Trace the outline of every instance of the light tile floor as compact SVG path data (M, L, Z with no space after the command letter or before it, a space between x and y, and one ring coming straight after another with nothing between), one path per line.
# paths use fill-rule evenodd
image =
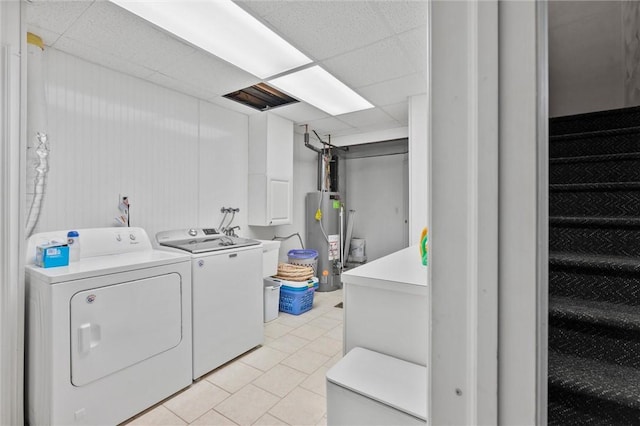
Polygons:
M265 340L263 345L241 356L208 374L192 385L126 423L132 425L326 425L326 393L325 374L342 356L343 334L343 309L334 307L343 299L342 290L325 293L315 292L313 308L309 311L297 316L280 312L278 318L265 325Z

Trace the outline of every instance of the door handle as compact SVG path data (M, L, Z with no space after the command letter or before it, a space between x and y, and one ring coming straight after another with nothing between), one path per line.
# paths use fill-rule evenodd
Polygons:
M101 330L99 325L89 323L81 324L78 330L78 349L80 353L88 353L92 349L98 346L100 342L101 338Z

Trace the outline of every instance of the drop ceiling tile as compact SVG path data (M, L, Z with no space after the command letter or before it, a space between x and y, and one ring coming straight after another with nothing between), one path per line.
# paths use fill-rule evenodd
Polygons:
M354 127L347 124L334 117L331 117L322 119L311 121L305 124L309 124L309 133L313 134L312 130L315 130L323 139L325 135L332 134L343 131L353 131L356 129Z
M128 60L156 71L180 60L187 55L194 52L195 48L158 29L147 22L125 10L109 2L99 1L92 5L64 35L101 51L123 59Z
M34 24L27 24L27 31L32 33L40 37L43 41L46 46L53 46L55 43L61 36L59 33L42 28Z
M420 73L416 73L359 88L358 91L363 97L377 106L382 106L392 104L396 104L403 101L406 102L407 97L418 94L425 93L427 89L427 79Z
M415 68L419 71L424 72L428 69L428 45L427 41L428 33L426 25L425 25L406 32L397 36L399 40Z
M392 31L372 6L371 2L359 1L288 1L285 6L269 13L263 17L280 35L314 59L321 60L363 47L393 35Z
M353 88L361 87L415 73L415 68L405 53L400 43L396 37L391 37L367 47L332 58L323 62L323 67L344 83Z
M93 63L100 65L113 70L144 79L146 79L155 72L154 71L126 60L95 49L80 42L61 36L52 47L56 49L87 61Z
M30 2L26 2L26 22L29 27L44 29L60 35L64 33L87 9L91 5L92 1L49 1L35 0Z
M192 86L199 86L214 94L221 95L244 88L251 86L261 81L256 77L204 51L196 51L180 60L160 69L160 73L177 80L187 82Z
M408 101L404 101L406 102L402 102L395 104L387 106L380 108L390 116L397 121L403 126L408 126Z
M377 132L386 130L401 127L406 126L395 120L391 120L384 122L379 122L359 127L358 126L359 133L366 133Z
M190 84L184 81L175 79L160 73L155 73L147 78L147 80L167 88L201 99L207 99L216 96L216 94L205 88Z
M234 0L238 5L248 12L253 16L261 17L274 12L278 9L284 6L289 4L289 1L277 0L271 0L267 1L263 0L252 1L252 0L247 1L243 0Z
M296 103L276 108L273 109L273 113L287 119L292 121L297 124L305 124L311 121L317 120L330 117L328 114L304 102L298 102Z
M395 121L391 117L382 110L378 108L371 109L345 114L338 116L339 120L354 127L359 128L374 124Z
M247 115L252 115L262 113L257 110L228 99L220 96L215 96L207 99L207 101L224 108L240 113Z
M382 1L374 2L376 8L384 19L395 33L401 33L413 28L420 26L425 26L427 23L427 18L428 0L400 0L398 1Z

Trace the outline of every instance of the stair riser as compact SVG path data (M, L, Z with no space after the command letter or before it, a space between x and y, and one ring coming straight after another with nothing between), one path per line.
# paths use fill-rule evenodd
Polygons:
M636 133L628 133L630 134L606 135L594 135L588 134L583 137L577 138L565 138L550 141L549 148L549 154L550 158L568 157L573 157L591 155L597 155L627 153L640 152L640 134Z
M550 164L549 178L551 184L603 183L606 182L631 182L640 181L640 159L608 159L606 160L585 162L553 163Z
M581 115L551 119L549 131L551 135L569 134L574 133L626 128L640 125L640 108L628 108L623 110L606 111Z
M549 212L550 216L573 216L618 217L636 217L640 216L640 190L617 190L615 191L580 191L572 192L566 191L550 192L549 197Z
M549 231L549 247L550 251L564 252L571 252L585 254L591 254L631 256L640 256L640 229L575 227L563 227L551 225Z
M582 394L574 393L553 385L549 385L548 390L549 408L548 425L577 426L631 425L638 424L638 419L640 419L640 411L596 398L586 396Z
M640 276L631 274L625 275L613 275L609 272L570 270L557 270L550 266L549 277L549 296L570 297L593 301L616 303L624 303L628 305L640 306Z
M550 314L549 323L549 349L560 353L593 359L621 366L636 368L640 368L640 333L626 330L598 326L597 324L574 322L556 318Z

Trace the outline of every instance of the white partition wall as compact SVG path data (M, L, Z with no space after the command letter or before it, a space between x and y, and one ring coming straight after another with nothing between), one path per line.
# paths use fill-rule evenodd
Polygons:
M408 139L409 151L409 244L417 244L422 230L427 224L428 201L429 173L428 143L429 97L425 94L408 98L409 108L409 135Z
M221 206L241 208L233 223L245 230L247 213L247 178L248 120L247 116L80 59L54 49L46 49L44 53L44 74L50 141L50 169L38 231L90 227L113 226L120 194L128 196L131 204L131 225L143 227L152 237L158 231L190 226L203 227L217 227L222 217L220 210Z
M0 6L0 195L0 280L0 425L23 425L23 366L24 290L23 286L24 274L22 256L25 222L23 218L24 184L21 173L24 168L24 152L25 124L22 120L25 107L21 100L25 98L25 69L26 55L21 55L26 49L26 36L21 25L22 1L1 1Z
M498 97L498 1L475 1L459 2L435 1L430 4L431 52L430 56L431 132L429 175L431 188L430 207L430 281L431 303L430 378L429 424L454 425L497 424L498 338Z
M501 424L546 424L548 277L548 111L546 2L500 2L500 9L500 196L500 237L499 290L500 296L499 321L499 419Z

